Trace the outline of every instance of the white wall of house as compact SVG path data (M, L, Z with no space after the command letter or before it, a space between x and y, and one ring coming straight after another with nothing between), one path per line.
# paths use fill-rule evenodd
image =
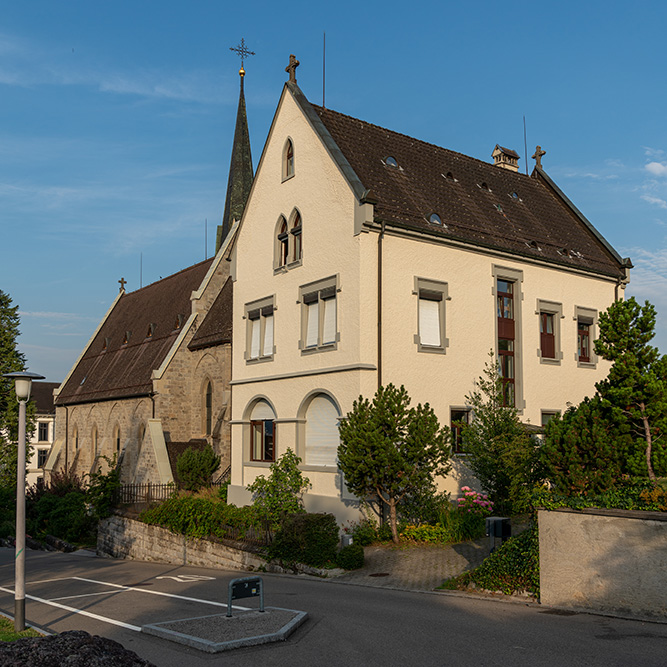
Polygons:
M232 387L232 502L248 502L249 496L243 489L260 474L268 474L269 462L254 461L251 450L253 411L259 402L275 419L275 458L293 447L305 461L303 468L313 486L309 496L311 506L334 511L342 521L356 511L336 466L308 465L307 440L321 436L308 425L308 402L314 395L327 395L343 417L360 394L370 397L378 387L378 229L359 231L359 218L372 221L371 204L360 205L341 172L287 89L280 103L254 183L232 258L234 285L234 327ZM600 313L613 301L615 281L503 254L456 246L434 238L400 235L390 230L382 239L382 384L405 385L414 402L431 403L442 424L450 424L450 408L462 405L496 346L496 277L510 274L516 281L518 400L522 420L540 425L543 411L562 410L594 392L594 385L609 369L601 359L584 365L577 361L577 308ZM303 338L307 332L305 294L324 285L329 278L336 289L336 343L319 349L303 350ZM444 313L443 350L424 351L419 343L419 280L442 286ZM276 226L281 214L288 220L296 208L302 217L303 260L276 269ZM540 357L539 300L556 305L560 341L555 361L545 361ZM269 355L253 352L251 312L272 303L273 348ZM471 477L459 457L456 473L440 485L455 494ZM283 150L288 137L294 144L294 177L283 179Z

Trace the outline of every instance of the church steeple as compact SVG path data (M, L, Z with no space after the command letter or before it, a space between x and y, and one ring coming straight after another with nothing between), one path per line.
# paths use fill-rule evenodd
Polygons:
M244 40L241 40L241 47L230 49L238 52L242 59L242 65L239 71L240 79L240 91L235 130L228 180L225 206L221 225L217 227L216 246L216 254L220 248L231 228L235 220L240 220L253 182L253 170L245 101L244 92L244 81L245 71L243 67L243 58L248 55L255 55L246 49Z

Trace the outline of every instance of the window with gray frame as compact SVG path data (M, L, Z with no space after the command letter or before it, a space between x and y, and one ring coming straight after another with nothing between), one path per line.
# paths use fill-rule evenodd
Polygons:
M246 333L246 343L245 358L248 363L272 360L275 352L274 341L274 314L275 308L273 295L271 296L245 305Z
M597 357L593 350L593 343L596 336L597 310L579 306L575 306L575 313L574 317L577 327L577 348L575 356L578 366L583 367L595 367L597 363Z
M561 346L561 332L562 304L546 300L538 299L537 302L536 314L538 315L539 339L539 345L537 353L540 358L541 363L559 365L563 356Z
M39 422L38 427L38 440L41 442L45 442L49 440L49 422Z
M448 298L448 283L415 276L413 294L417 296L417 306L418 310L417 323L417 334L413 337L419 352L436 353L444 354L449 343L446 337L446 302Z
M299 300L302 309L300 349L305 353L335 349L339 339L337 324L337 276L329 278L302 286L299 291Z

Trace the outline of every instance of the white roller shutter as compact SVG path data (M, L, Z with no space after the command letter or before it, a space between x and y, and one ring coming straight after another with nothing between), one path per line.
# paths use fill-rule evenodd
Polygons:
M259 357L260 343L260 319L251 320L251 337L250 358L254 359Z
M270 405L265 401L262 400L257 402L252 411L250 419L251 421L270 420L275 420L275 415Z
M440 302L428 299L419 298L419 325L420 341L422 345L439 347L441 344L439 311L440 307Z
M274 332L273 321L273 315L269 315L264 318L264 335L263 356L269 356L273 354L273 336Z
M337 451L339 443L338 421L339 413L333 401L327 395L317 395L311 402L308 408L306 416L306 452L305 461L306 465L327 466L337 466Z
M319 314L318 302L316 301L307 305L307 322L306 343L306 347L313 347L318 345Z
M336 339L336 301L335 297L321 301L324 309L323 326L323 331L322 344L326 344L335 343Z

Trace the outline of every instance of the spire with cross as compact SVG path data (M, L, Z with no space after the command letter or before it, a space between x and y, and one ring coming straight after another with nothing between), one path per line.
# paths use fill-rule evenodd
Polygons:
M243 77L245 74L244 65L244 61L248 56L255 55L255 52L250 51L247 47L245 43L244 38L242 38L240 44L236 47L230 47L230 50L237 52L237 53L241 59L241 67L239 71L240 76Z
M296 83L296 69L300 63L296 58L294 54L290 54L289 65L284 70L289 73L289 83Z
M539 146L536 146L536 150L532 157L532 158L536 160L536 166L540 168L542 168L541 159L546 153L546 151L542 150L541 146L537 145Z

